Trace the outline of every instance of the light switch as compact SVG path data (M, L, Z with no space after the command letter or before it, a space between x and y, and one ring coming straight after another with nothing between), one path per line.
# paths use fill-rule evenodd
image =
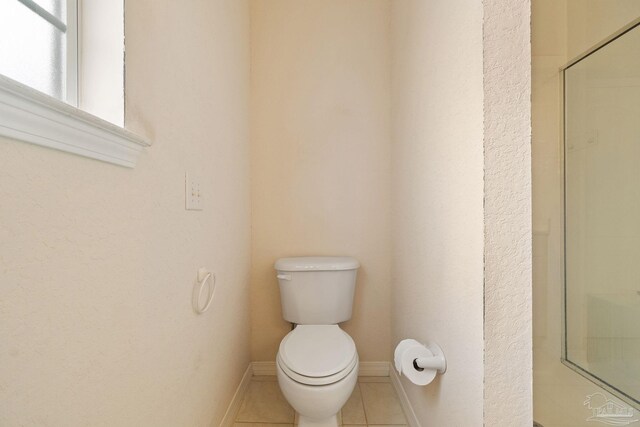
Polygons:
M193 175L185 174L185 206L186 210L203 210L202 203L202 198L200 182L199 178Z

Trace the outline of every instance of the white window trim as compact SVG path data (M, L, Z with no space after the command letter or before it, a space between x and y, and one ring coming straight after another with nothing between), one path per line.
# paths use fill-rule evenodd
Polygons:
M7 77L0 75L0 135L51 148L127 167L134 167L143 148L151 145L150 141L111 123L85 112Z
M78 20L79 0L66 0L66 26L67 24L66 36L66 102L71 105L79 107L79 81L78 77L79 69L79 29Z

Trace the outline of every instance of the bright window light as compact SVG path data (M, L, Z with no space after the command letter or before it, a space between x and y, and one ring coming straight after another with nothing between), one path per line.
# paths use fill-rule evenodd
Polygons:
M143 148L150 145L150 141L124 129L124 0L0 0L0 136L59 150L127 167L134 167Z
M0 74L4 75L58 99L77 106L77 0L1 0L0 5Z

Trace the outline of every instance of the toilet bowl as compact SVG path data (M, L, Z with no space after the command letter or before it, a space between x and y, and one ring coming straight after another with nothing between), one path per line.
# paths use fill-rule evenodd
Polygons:
M293 257L278 259L275 264L281 299L283 318L297 326L281 340L276 362L278 383L284 396L298 414L300 427L338 427L338 413L349 398L357 382L358 368L358 356L353 339L337 325L351 318L357 273L359 262L352 257Z
M338 413L349 398L357 382L359 358L352 338L338 326L339 325L299 325L281 340L276 362L278 382L284 396L298 414L300 427L338 427Z

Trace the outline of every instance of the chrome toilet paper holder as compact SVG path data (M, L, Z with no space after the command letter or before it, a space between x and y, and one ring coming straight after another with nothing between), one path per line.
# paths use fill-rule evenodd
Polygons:
M433 356L427 357L423 357L417 358L413 360L413 367L418 371L423 371L426 369L433 369L437 370L439 374L444 374L446 371L446 360L443 351L437 343L432 342L430 343L426 343L425 347L430 350Z

